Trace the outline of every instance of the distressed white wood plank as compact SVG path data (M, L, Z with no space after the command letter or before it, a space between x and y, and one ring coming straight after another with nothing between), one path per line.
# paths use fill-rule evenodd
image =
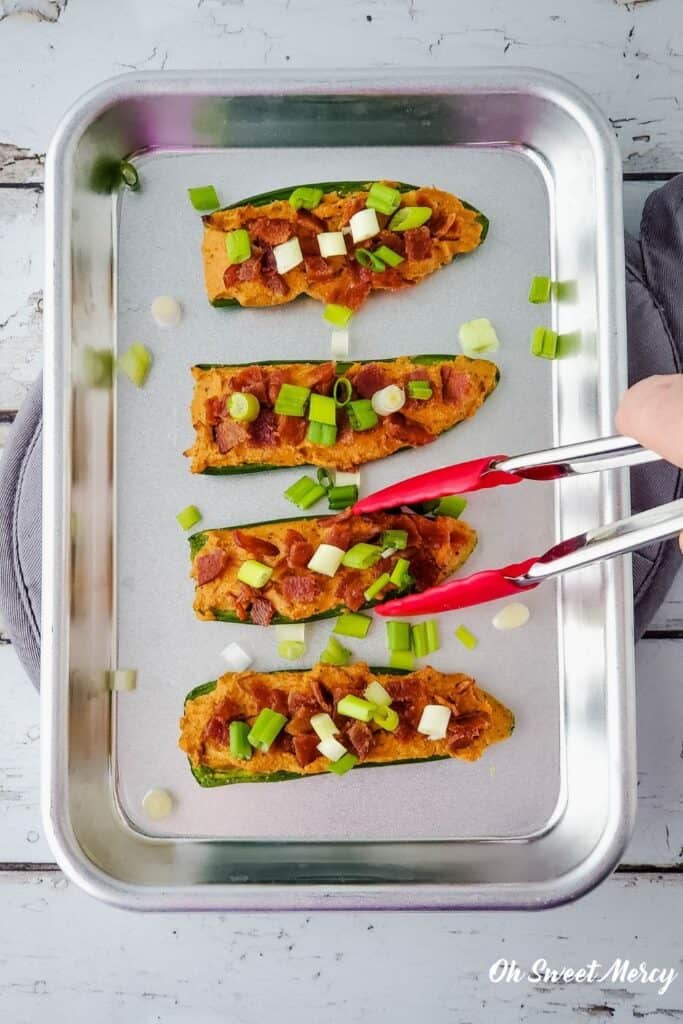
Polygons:
M683 1017L683 983L678 976L661 996L656 986L607 978L587 984L492 983L488 968L500 958L514 960L527 973L540 956L553 968L585 966L595 959L597 977L602 979L617 957L663 969L680 970L680 922L683 906L682 877L616 876L575 905L541 914L417 914L143 915L134 917L91 901L57 874L0 876L4 928L0 929L0 998L4 1019L13 1024L31 1024L47 1018L72 1024L151 1022L167 1024L255 1024L269 1019L314 1024L322 1020L387 1024L414 1024L414 1020L531 1024L554 1016L561 1021L646 1019L661 1022Z
M17 410L40 369L42 346L43 233L42 218L42 194L40 190L28 189L0 188L0 263L2 270L0 277L0 410ZM0 39L3 26L0 22Z
M349 67L512 65L544 67L570 78L589 91L613 120L625 160L631 169L676 168L683 153L683 116L679 100L683 69L683 32L679 0L622 3L615 0L575 0L574 4L548 5L547 0L526 0L523 5L484 0L475 5L454 4L446 0L364 0L326 5L324 35L312 30L319 7L311 0L152 0L121 0L116 4L96 4L83 0L3 0L0 10L0 42L4 53L17 56L0 64L0 123L5 141L35 154L44 153L51 132L65 108L87 89L104 78L131 69L264 67L320 67L329 63ZM22 81L28 83L20 103L16 102L15 60L21 61ZM107 40L107 46L93 45L93 40Z

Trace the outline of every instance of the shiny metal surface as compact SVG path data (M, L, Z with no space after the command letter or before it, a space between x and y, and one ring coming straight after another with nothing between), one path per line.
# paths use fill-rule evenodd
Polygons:
M74 881L102 900L138 909L543 907L576 897L600 880L617 863L632 827L635 787L630 567L627 560L605 562L562 579L535 608L530 632L510 637L506 649L484 649L472 670L517 709L517 731L495 760L468 774L462 793L421 773L424 812L435 816L439 798L470 805L481 815L481 834L447 831L416 837L382 815L370 830L359 818L346 838L314 838L305 811L313 791L272 787L303 824L289 836L231 839L224 811L238 795L212 793L176 832L154 833L134 821L126 787L142 784L137 727L155 711L163 718L163 736L177 712L189 664L193 682L203 681L206 657L190 638L169 667L162 609L177 613L164 562L172 562L166 489L176 502L175 478L147 473L144 490L133 489L139 454L164 462L152 429L166 373L193 360L174 342L137 408L129 392L87 388L81 369L86 346L115 348L129 339L135 304L163 290L157 268L166 262L152 244L160 221L151 190L122 200L100 189L98 172L109 160L136 153L149 179L180 186L179 160L192 159L202 173L251 159L254 182L324 160L324 149L339 146L356 165L386 146L413 171L421 156L435 176L445 166L478 188L494 212L496 228L479 265L462 261L458 309L432 310L439 336L486 301L488 315L506 326L498 411L457 428L451 459L512 446L569 444L610 433L617 396L626 383L620 170L611 132L592 102L571 85L534 71L467 71L337 74L290 75L239 73L124 76L87 95L62 121L47 159L47 245L42 668L45 830L59 863ZM499 506L489 492L475 511L483 539L477 556L491 564L499 549L577 534L628 512L627 477L618 473L579 477L540 489L530 518L527 489L509 488ZM546 259L552 276L567 286L549 310L552 329L579 342L552 366L525 357L531 311L511 301ZM160 575L150 616L135 619L135 593L146 581L127 570L140 559L133 510L159 501L163 510L154 523ZM161 667L128 704L105 688L105 670L126 656L151 659L156 653ZM429 335L407 317L394 328L404 350L433 351ZM220 346L206 331L207 320L188 321L186 341L198 336L210 359ZM215 516L221 508L215 482L206 481L200 502ZM407 814L406 791L418 782L409 774L395 791L396 815ZM148 763L166 767L166 743L147 743ZM368 309L370 351L382 343L381 321ZM380 465L372 484L387 484L401 469ZM424 469L443 463L443 449L424 453ZM250 320L250 345L265 346L256 320ZM516 234L507 227L522 211L527 226ZM518 209L523 186L531 198L528 209ZM187 275L188 253L172 270ZM193 262L192 295L201 285Z
M492 463L490 468L524 477L528 479L548 480L601 471L621 469L660 460L661 456L641 446L634 439L616 435L508 458Z

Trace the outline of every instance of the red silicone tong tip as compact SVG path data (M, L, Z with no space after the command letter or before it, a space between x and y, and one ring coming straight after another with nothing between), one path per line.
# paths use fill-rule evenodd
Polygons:
M539 560L536 556L521 563L511 565L495 570L485 570L457 580L452 580L422 592L391 600L377 606L375 610L379 615L387 617L433 614L467 607L510 596L518 596L520 591L532 589L539 584L518 585L514 579L525 574L531 566Z
M491 468L492 464L506 458L504 455L493 455L428 472L382 489L358 501L353 507L352 511L357 514L370 513L389 508L395 508L405 505L413 505L455 494L462 494L486 488L516 483L520 482L523 478L504 471L498 471Z

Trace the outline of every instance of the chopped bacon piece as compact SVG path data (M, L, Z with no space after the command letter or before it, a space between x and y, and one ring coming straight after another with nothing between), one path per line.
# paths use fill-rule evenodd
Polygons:
M361 580L353 578L341 579L336 594L351 611L356 611L361 608L365 601L364 595L365 585Z
M290 221L283 218L278 218L260 217L248 224L249 231L252 239L266 243L267 245L274 246L283 243L289 239L293 233L293 227Z
M283 277L277 273L271 273L264 276L264 281L267 287L273 292L278 295L284 295L288 294L289 290L287 283Z
M383 290L396 291L413 287L414 282L409 279L402 276L398 269L388 268L385 271L381 272L381 276L378 276L376 282L377 287Z
M353 378L352 383L355 390L362 398L371 399L373 394L377 391L382 389L390 383L390 378L385 369L377 363L370 363L365 365L357 372Z
M409 445L415 447L430 443L435 440L435 435L431 433L428 429L420 424L408 419L400 413L395 413L385 419L386 420L390 434Z
M314 678L311 682L311 688L320 708L327 713L331 713L333 709L333 700L332 695L328 687L320 680Z
M311 575L304 576L294 573L284 575L281 581L281 588L283 596L288 602L297 603L307 603L313 601L319 592L319 582Z
M313 712L311 708L302 707L291 717L286 727L287 732L294 736L302 735L311 731L310 719Z
M329 301L347 306L353 310L359 309L367 299L372 287L372 271L354 262L348 265L339 276L338 281L330 291L328 298Z
M365 760L372 746L373 740L373 735L370 729L366 723L356 720L346 733L360 761Z
M228 554L222 549L216 549L212 551L198 554L194 560L197 573L197 584L201 586L212 581L222 573L228 564Z
M294 569L306 567L314 552L313 545L309 542L297 531L292 529L288 529L285 535L285 554L288 566Z
M420 227L405 231L405 244L406 258L409 260L424 260L430 257L432 250L432 241L428 225L424 225Z
M405 242L402 234L388 230L382 230L376 238L378 246L384 245L401 256L405 256Z
M260 274L263 251L256 249L251 257L239 263L231 264L226 270L223 277L224 283L227 288L236 284L256 279Z
M365 208L366 204L366 196L361 193L347 197L343 202L340 212L340 219L343 225L357 212Z
M458 402L462 400L469 390L471 382L470 374L457 370L451 366L445 365L441 367L442 384L444 401Z
M285 368L277 367L267 371L267 393L268 403L273 406L275 405L282 385L288 381L290 377L290 372Z
M231 386L234 391L253 394L258 400L261 405L267 403L266 376L262 367L258 366L250 366L245 368L235 375L231 380Z
M419 534L428 549L433 551L449 543L450 529L451 520L440 517L433 520L425 518L416 519L415 523Z
M305 708L312 712L317 709L318 703L315 695L311 692L304 692L297 690L291 690L288 695L288 714L293 717L300 710Z
M216 443L221 454L225 454L247 439L247 432L244 425L228 417L220 421L214 429L214 435Z
M262 270L265 275L277 273L277 264L273 249L271 245L265 245L263 250L262 265Z
M330 395L333 390L336 377L334 364L331 362L326 362L314 367L310 373L309 380L309 385L312 390L319 394L326 395Z
M484 731L490 726L490 716L484 712L471 712L456 717L452 717L448 726L448 735L447 739L449 750L453 751L468 746Z
M277 420L277 432L281 443L296 446L302 443L305 437L307 428L307 420L303 417L284 415L278 415Z
M351 529L351 525L347 522L339 521L338 517L334 517L335 521L323 524L324 538L324 542L330 545L346 550L350 547L352 534Z
M334 275L334 270L325 258L314 255L307 255L304 261L305 272L309 281L318 281L328 279Z
M403 742L410 740L416 735L416 728L405 719L399 721L399 724L393 732L393 736L400 741ZM400 716L400 708L397 708L398 712Z
M432 215L429 222L429 228L433 237L438 238L443 238L448 236L451 229L457 218L457 213L451 211L449 212L440 212Z
M257 418L250 425L250 434L252 439L256 446L267 447L276 445L278 441L277 422L275 413L270 409L262 409Z
M295 736L293 741L294 751L299 765L303 768L316 759L319 755L317 748L320 739L313 733L307 733L307 734Z
M236 701L226 695L214 709L214 714L221 719L229 723L233 719L240 717L240 708Z
M278 748L281 752L288 753L294 753L294 742L292 737L283 731L277 736L274 744L277 750Z
M237 546L254 558L258 560L271 560L279 555L279 548L274 544L262 538L254 536L239 529L235 529L233 533L233 537Z
M432 557L423 549L419 549L411 556L410 563L410 573L413 577L415 581L415 585L418 590L424 590L436 584L440 575L439 567Z
M211 426L216 426L219 422L224 414L226 409L226 401L224 396L212 396L205 402L205 419L207 424Z
M250 613L251 621L256 624L264 626L269 626L275 613L275 609L269 600L263 597L256 598L251 606Z
M203 740L217 746L227 746L228 742L228 723L218 716L214 715L208 721L203 731L202 736Z
M249 609L256 595L256 591L248 585L240 581L236 581L235 585L229 592L233 599L235 604L235 613L240 621L246 621L248 617Z
M287 715L288 711L287 704L287 695L285 691L277 687L273 688L257 679L250 686L250 691L256 703L258 713L265 708L269 708L283 715Z
M325 223L311 212L300 208L297 212L297 226L301 228L305 231L318 233L326 230Z

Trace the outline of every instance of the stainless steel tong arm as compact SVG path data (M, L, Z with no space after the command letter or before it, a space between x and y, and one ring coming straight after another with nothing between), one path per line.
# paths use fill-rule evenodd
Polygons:
M651 462L660 459L659 455L642 447L633 438L618 435L610 437L601 438L504 459L493 464L491 468L531 479L548 480L612 469L617 469Z

